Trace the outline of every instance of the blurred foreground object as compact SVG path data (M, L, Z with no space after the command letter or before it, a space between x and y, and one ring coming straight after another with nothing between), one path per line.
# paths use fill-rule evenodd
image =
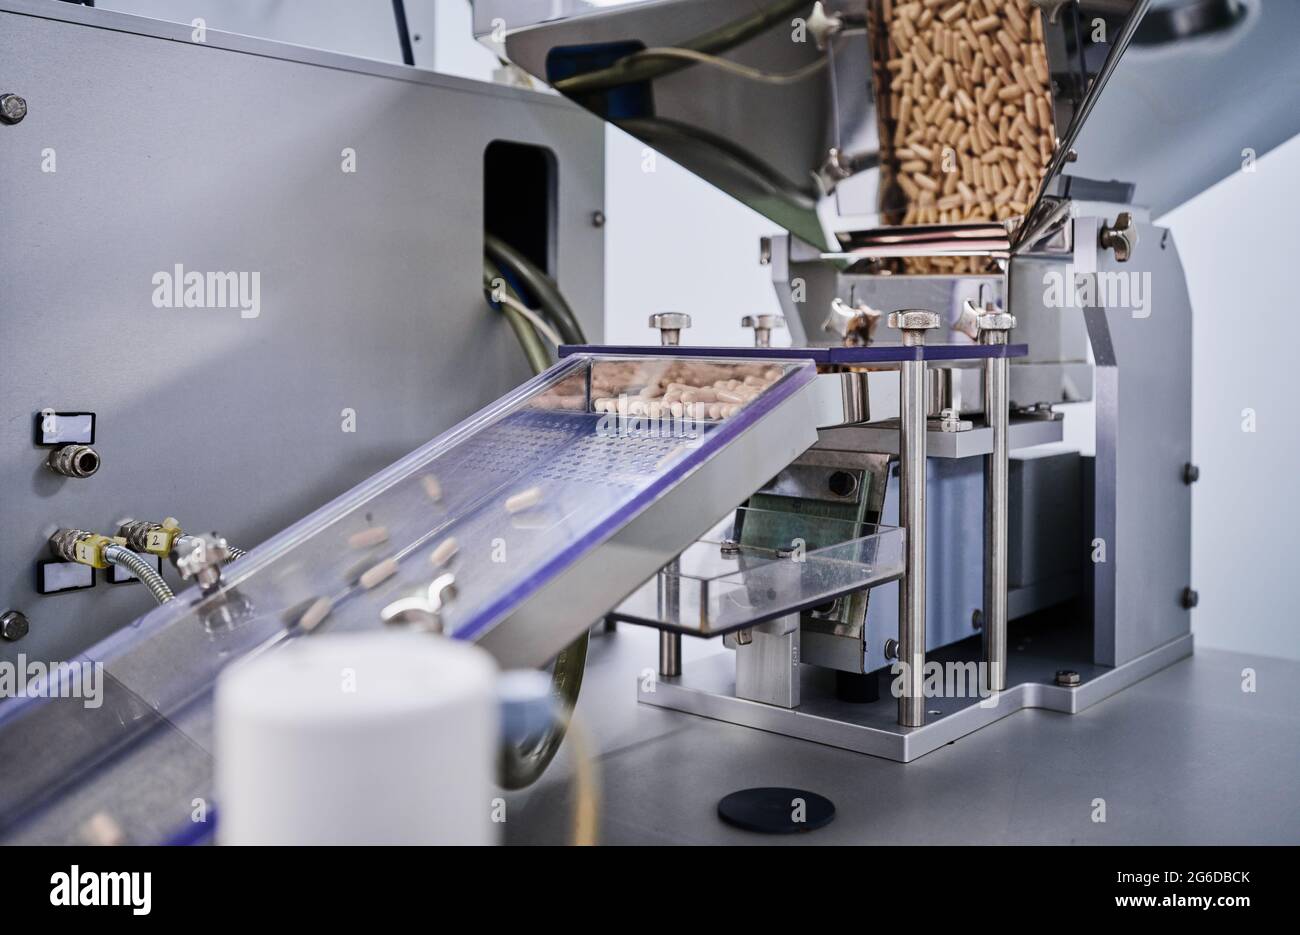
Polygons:
M321 635L254 658L223 671L216 692L219 841L224 844L491 844L496 838L491 815L499 724L495 664L486 652L474 646L424 634L384 633Z

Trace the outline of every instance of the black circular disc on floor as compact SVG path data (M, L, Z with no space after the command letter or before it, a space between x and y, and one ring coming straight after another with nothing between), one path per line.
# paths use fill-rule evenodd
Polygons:
M835 807L830 800L818 794L803 790L781 787L762 787L737 791L726 796L718 804L718 815L726 823L745 830L769 834L787 834L811 831L826 826L835 816Z

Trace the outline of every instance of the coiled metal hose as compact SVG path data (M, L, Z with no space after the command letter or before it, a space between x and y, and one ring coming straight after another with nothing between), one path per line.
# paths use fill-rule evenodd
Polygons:
M168 585L158 572L138 554L123 546L113 544L104 549L103 556L105 561L128 570L134 574L146 587L160 605L174 599L174 594Z

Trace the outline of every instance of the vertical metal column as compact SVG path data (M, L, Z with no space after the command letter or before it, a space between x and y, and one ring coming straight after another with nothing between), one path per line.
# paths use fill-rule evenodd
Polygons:
M984 398L985 418L992 431L992 452L986 457L985 470L983 602L983 635L986 690L993 692L1006 690L1008 603L1008 499L1009 361L1004 356L985 359L984 368ZM1005 345L1016 320L1009 313L989 313L978 317L980 343L986 345Z
M681 634L665 630L660 630L658 675L665 677L679 677L681 673Z
M900 367L900 524L906 531L906 562L904 575L900 584L898 656L903 682L899 700L898 723L906 727L919 727L925 724L926 704L923 688L926 645L926 441L927 423L926 366L923 359L904 361ZM890 314L887 324L901 332L904 346L920 348L924 345L926 331L940 326L940 317L935 313L923 310L901 310Z
M681 634L661 629L659 636L659 675L663 677L677 677L681 675ZM691 327L691 317L683 313L664 312L650 315L649 326L660 330L661 346L679 346L681 331ZM675 574L664 576L661 572L659 586L660 590L659 597L661 613L667 612L676 617L680 602L680 583ZM674 561L672 568L677 568Z

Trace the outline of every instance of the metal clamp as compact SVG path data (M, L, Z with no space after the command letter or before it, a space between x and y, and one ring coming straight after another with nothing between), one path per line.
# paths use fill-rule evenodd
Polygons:
M831 302L828 316L823 325L824 331L838 335L846 346L866 346L870 344L882 314L864 303L852 306L837 297Z
M420 629L435 633L443 632L441 612L456 595L455 578L452 573L445 573L434 580L424 594L397 600L384 607L381 612L381 620L387 624L411 624Z

